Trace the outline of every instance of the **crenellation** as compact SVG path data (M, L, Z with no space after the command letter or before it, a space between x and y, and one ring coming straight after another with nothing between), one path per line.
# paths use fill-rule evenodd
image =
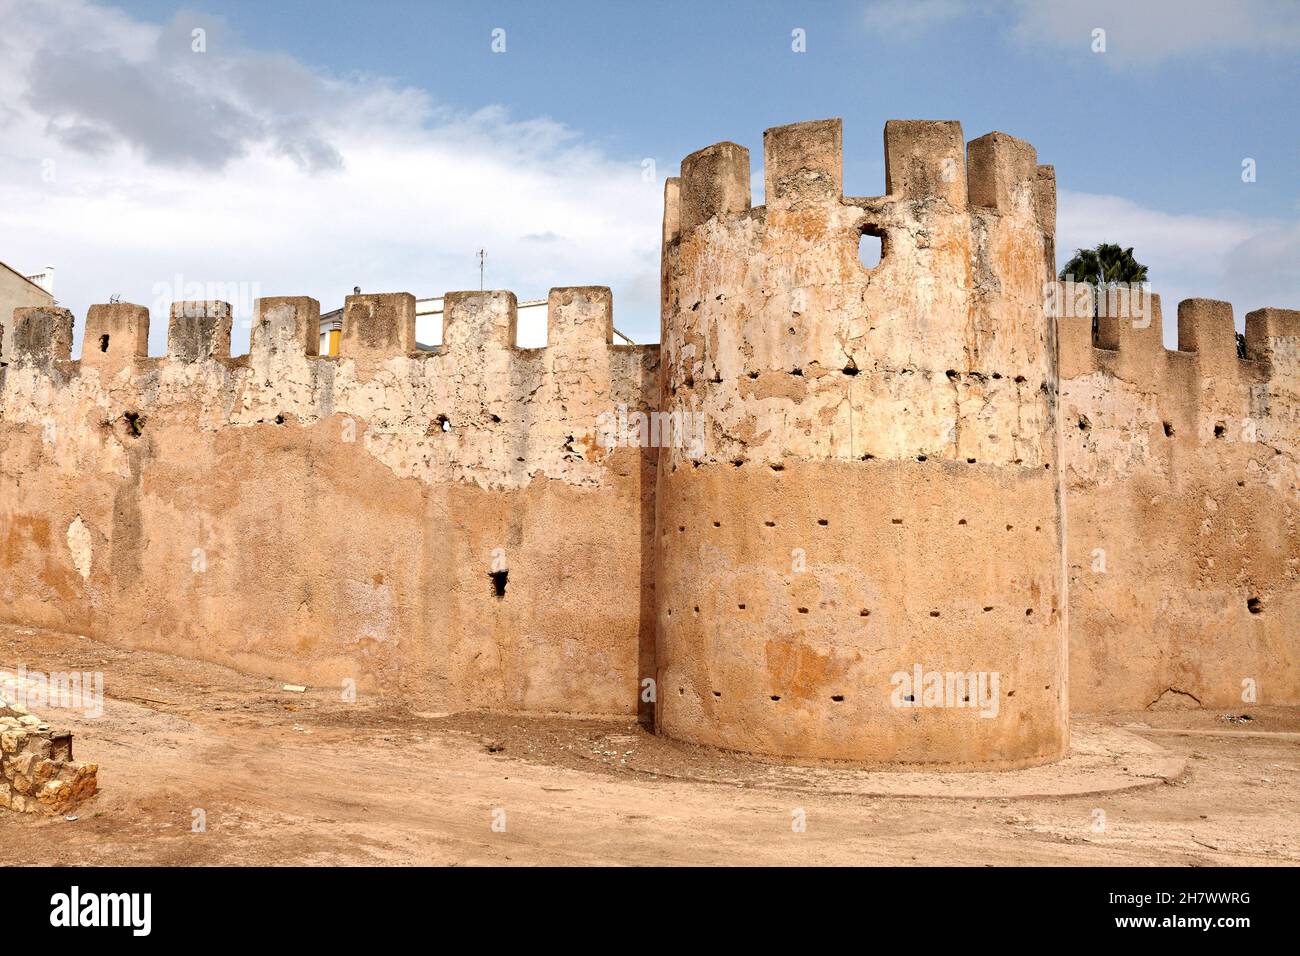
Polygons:
M547 348L573 352L582 352L613 345L613 325L612 294L607 286L583 286L551 289L548 297Z
M411 293L368 293L347 296L345 300L342 331L339 348L340 358L351 359L368 374L377 366L396 358L414 355L417 350L415 329L416 321L416 299Z
M91 306L87 315L82 346L81 367L83 371L93 368L99 369L102 375L115 375L124 368L132 368L138 361L148 358L149 311L146 307L128 303L113 303Z
M447 292L444 299L442 354L472 361L474 354L481 352L497 352L515 349L517 338L517 300L514 293L506 291L464 292Z
M1031 144L1003 133L994 131L971 141L966 146L968 188L970 205L999 211L1037 214L1039 207L1038 167L1035 149Z
M49 369L54 363L70 361L73 336L74 316L68 309L48 306L16 308L14 315L13 357L5 357L7 361L17 365L27 365Z
M955 209L965 208L967 194L965 148L961 124L955 121L889 120L884 126L885 193L896 199L913 200L942 199Z
M687 232L717 216L723 217L748 210L751 204L749 151L736 143L722 142L698 151L683 159L681 166L680 219L680 232Z
M764 132L765 204L751 207L749 151L726 141L691 154L664 187L661 346L616 343L611 289L594 285L550 288L545 347L517 347L518 299L508 290L447 292L439 347L415 343L415 298L404 292L347 296L339 356L319 356L320 303L301 295L257 299L248 356L230 357L231 305L177 301L169 314L167 357L147 358L149 310L120 302L90 308L82 359L70 360L73 314L53 307L20 309L0 391L0 617L216 661L282 679L402 695L438 708L653 716L660 731L681 740L793 759L997 769L1053 761L1067 749L1070 709L1142 708L1174 686L1215 705L1231 703L1243 677L1257 678L1274 702L1300 700L1294 626L1300 606L1300 312L1265 308L1248 314L1242 358L1229 303L1192 299L1178 305L1179 349L1164 349L1160 297L1126 288L1108 295L1094 328L1092 288L1054 280L1056 175L1027 142L996 131L966 143L956 121L888 121L883 196L842 196L842 122L828 118ZM919 663L927 670L998 672L1007 692L990 715L891 706L889 679ZM857 245L864 234L882 239L880 264L864 268ZM658 690L652 707L637 694L648 677Z
M1186 299L1178 304L1178 351L1196 353L1196 361L1201 374L1209 376L1232 375L1238 358L1238 352L1232 305L1226 302L1206 299Z
M1296 503L1300 488L1296 397L1268 344L1287 352L1289 338L1268 335L1288 325L1257 314L1247 321L1246 356L1239 356L1230 303L1192 298L1178 304L1178 350L1164 349L1159 296L1149 295L1149 310L1103 320L1100 348L1085 340L1088 318L1063 319L1062 387L1070 525L1072 681L1080 710L1139 709L1155 701L1174 686L1207 706L1236 706L1246 681L1265 687L1273 704L1300 701L1300 674L1292 663L1290 621L1300 619L1300 583L1290 571L1300 557ZM1264 600L1269 610L1261 613L1251 600Z
M1247 355L1253 360L1269 364L1270 372L1291 375L1294 389L1300 386L1295 380L1300 350L1300 310L1265 308L1247 313L1245 320L1245 343Z
M838 200L842 194L842 122L838 119L828 119L772 128L764 132L765 203L770 210L776 207L791 209Z
M250 342L250 361L256 366L279 356L316 357L319 353L319 327L320 305L315 299L303 296L276 296L256 299Z
M169 314L167 357L174 362L190 363L229 359L231 355L232 310L229 303L222 301L183 301L172 303Z

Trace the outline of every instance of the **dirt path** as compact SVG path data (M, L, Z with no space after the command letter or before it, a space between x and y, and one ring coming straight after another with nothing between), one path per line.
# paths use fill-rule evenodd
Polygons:
M1228 864L1295 865L1300 859L1300 714L1252 707L1252 721L1238 724L1201 711L1119 715L1092 725L1099 734L1136 722L1141 737L1187 760L1187 770L1176 782L1102 795L1027 799L863 796L833 792L820 775L677 746L646 734L630 722L423 714L379 701L346 703L329 691L285 692L277 682L159 654L127 652L78 637L0 626L0 669L103 671L108 699L102 718L47 710L47 719L74 729L76 758L99 762L101 793L70 822L0 812L0 863L5 864L838 864ZM206 832L191 832L195 809L206 814ZM494 811L504 811L505 832L493 831ZM797 810L807 819L804 833L791 828ZM1105 830L1096 831L1097 809L1105 812Z

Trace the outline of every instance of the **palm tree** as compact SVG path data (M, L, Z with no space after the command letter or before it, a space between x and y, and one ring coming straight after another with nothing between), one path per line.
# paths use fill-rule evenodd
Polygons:
M1077 249L1073 257L1065 265L1058 276L1062 281L1071 278L1077 282L1090 284L1098 291L1094 301L1093 329L1094 341L1098 331L1100 308L1105 289L1113 285L1124 283L1133 284L1147 282L1148 268L1133 257L1133 247L1123 248L1116 244L1101 243L1092 249Z

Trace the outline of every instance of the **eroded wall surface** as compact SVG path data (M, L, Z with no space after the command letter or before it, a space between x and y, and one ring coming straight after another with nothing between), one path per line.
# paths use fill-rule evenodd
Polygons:
M1164 349L1159 297L1150 310L1101 318L1094 343L1091 314L1061 320L1061 388L1068 485L1072 701L1082 711L1175 706L1240 707L1245 703L1300 704L1300 508L1297 497L1300 423L1300 312L1266 309L1247 315L1243 357L1239 357L1231 305L1208 300L1185 300L1178 306L1178 351ZM1062 294L1059 301L1068 306L1078 294Z
M627 713L637 710L640 660L652 646L650 562L654 451L598 443L597 418L620 405L642 410L657 387L657 347L613 346L609 289L586 287L551 291L547 348L515 348L515 296L501 292L448 294L442 347L429 354L416 350L412 295L361 295L347 298L340 358L318 357L318 304L303 297L258 300L249 356L229 358L230 310L224 303L178 303L171 312L167 357L147 358L148 313L134 304L94 306L89 313L82 360L69 360L72 315L56 308L19 310L0 400L0 619L79 632L123 644L195 657L298 682L395 693L425 705L575 713Z
M887 196L855 199L841 195L841 123L832 119L765 132L766 206L750 208L749 153L725 142L686 157L680 179L668 182L665 220L663 365L665 406L701 418L705 439L702 456L662 449L658 491L658 724L665 733L689 741L787 757L995 767L1030 764L1057 758L1068 745L1063 523L1059 478L1055 334L1041 307L1054 227L1054 181L1029 144L996 132L965 145L957 122L891 121L885 128ZM894 676L923 672L997 676L997 695L981 709L974 697L938 706L917 687L912 701L895 698ZM863 233L883 238L882 262L870 271L858 259Z

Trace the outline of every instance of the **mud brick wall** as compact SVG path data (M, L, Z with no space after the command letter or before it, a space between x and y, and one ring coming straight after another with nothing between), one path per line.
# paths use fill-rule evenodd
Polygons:
M146 356L150 316L144 307L119 303L90 308L81 359L70 359L73 316L61 308L19 309L0 397L0 619L67 630L128 646L177 653L295 682L395 694L423 706L603 714L636 712L642 654L653 644L648 606L654 450L601 445L597 419L620 406L647 409L657 384L657 347L612 345L612 301L606 287L553 289L546 348L516 348L516 298L509 291L447 294L442 345L431 353L415 348L415 298L404 293L347 297L340 357L318 356L319 306L307 297L264 298L256 305L250 355L230 357L230 307L217 301L173 305L166 356Z
M1194 300L1179 305L1179 349L1163 349L1158 308L1151 325L1057 318L1046 307L1055 272L1055 173L1026 142L996 131L966 143L955 121L890 121L884 130L885 196L843 196L838 119L774 128L764 134L765 206L752 206L748 150L723 142L688 156L664 193L661 347L613 345L610 290L594 286L551 290L546 348L515 347L516 299L510 292L448 293L440 348L416 348L414 298L404 293L348 297L338 358L318 355L319 304L302 296L259 299L248 356L230 357L230 307L217 301L174 305L165 356L147 356L149 312L129 303L91 307L80 360L71 359L73 315L55 307L16 309L0 360L0 620L56 628L302 683L380 692L429 708L645 715L678 739L789 758L999 768L1054 760L1068 748L1068 711L1242 704L1247 682L1260 703L1300 703L1300 542L1297 483L1300 427L1300 317L1280 309L1251 312L1239 353L1228 304ZM892 676L913 670L1000 675L997 713L892 706ZM601 432L644 411L673 415L698 442L605 442ZM881 262L867 269L857 255L862 236L881 241Z
M958 122L892 121L885 126L886 196L854 199L841 194L841 122L830 120L770 129L764 134L765 206L751 208L748 151L725 142L688 156L667 191L664 244L663 366L665 406L704 418L706 454L695 460L672 448L660 452L657 537L659 723L665 733L686 740L785 757L1005 768L1055 759L1068 747L1063 516L1059 478L1055 337L1041 305L1054 221L1054 183L1029 144L998 132L965 143ZM964 708L914 709L891 704L891 674L925 670L1001 672L1000 713L987 720ZM871 270L858 259L863 234L881 238L882 258Z
M1178 304L1178 350L1164 348L1160 299L1155 296L1150 316L1103 317L1094 338L1089 317L1061 319L1061 385L1068 488L1071 625L1070 689L1075 708L1086 711L1174 706L1239 707L1251 702L1276 705L1300 702L1300 312L1268 308L1249 313L1239 348L1230 303L1196 299Z

